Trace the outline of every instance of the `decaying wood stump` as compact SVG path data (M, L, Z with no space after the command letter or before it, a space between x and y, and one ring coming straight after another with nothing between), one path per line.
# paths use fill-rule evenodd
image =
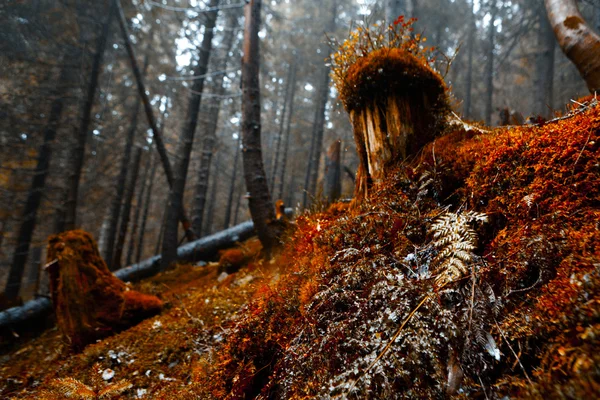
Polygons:
M97 246L90 234L81 230L72 230L50 237L48 248L48 266L52 299L59 329L69 341L74 350L80 350L87 344L133 325L148 317L158 313L162 307L162 301L156 297L131 290L110 272L106 264L99 254Z
M444 81L441 76L423 61L412 54L397 48L382 48L371 52L368 56L360 58L350 67L345 75L340 93L341 99L350 116L360 162L356 178L355 199L359 200L368 197L368 191L372 184L384 180L387 174L389 167L399 160L416 153L441 131L449 108Z

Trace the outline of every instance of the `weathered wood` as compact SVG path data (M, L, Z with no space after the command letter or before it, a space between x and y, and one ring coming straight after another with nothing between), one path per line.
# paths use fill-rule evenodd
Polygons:
M580 13L577 4L576 0L545 0L545 4L549 20L559 44L562 50L565 54L576 66L586 83L591 94L600 90L600 36L591 29L586 23Z
M369 196L369 189L373 184L383 181L397 161L417 153L424 145L432 140L442 129L448 106L443 79L422 60L399 49L383 48L372 52L369 56L352 66L348 69L343 101L352 122L359 162L355 186L355 199L358 201Z

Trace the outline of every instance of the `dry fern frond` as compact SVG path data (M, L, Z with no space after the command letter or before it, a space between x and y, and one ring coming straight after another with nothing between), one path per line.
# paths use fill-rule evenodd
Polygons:
M95 378L92 386L87 385L80 381L71 377L54 379L50 383L50 388L40 393L40 400L63 399L92 400L99 399L109 399L121 394L133 386L128 380L123 380L101 387L101 381ZM97 363L93 368L96 376L100 372L100 367Z
M458 213L448 212L437 219L430 229L433 234L433 240L432 245L439 251L433 262L438 275L436 279L436 284L440 286L455 280L463 276L468 273L468 267L472 262L475 257L473 251L476 247L477 235L471 226L475 222L487 222L487 215L471 211L466 212Z
M98 391L98 399L107 399L122 393L132 387L132 383L127 380L121 380L109 385Z

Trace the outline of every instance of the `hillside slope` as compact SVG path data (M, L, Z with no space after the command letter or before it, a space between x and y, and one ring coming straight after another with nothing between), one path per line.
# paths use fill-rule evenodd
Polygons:
M49 388L64 393L74 386L97 390L125 378L133 385L122 398L264 398L420 398L596 398L600 392L600 110L594 99L565 119L543 125L500 128L489 131L457 123L410 162L400 163L385 183L374 188L374 195L360 204L335 204L327 210L300 216L282 252L270 264L255 259L238 272L217 280L219 266L199 267L184 266L142 283L137 289L158 295L170 305L161 315L85 349L80 355L57 355L61 340L51 331L5 356L1 368L3 394L17 398L54 398ZM78 383L53 378L77 378Z

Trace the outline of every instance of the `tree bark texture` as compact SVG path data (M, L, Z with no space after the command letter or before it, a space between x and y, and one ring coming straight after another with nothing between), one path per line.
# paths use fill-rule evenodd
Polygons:
M217 152L217 157L215 161L215 171L212 177L212 182L210 190L210 196L208 204L208 207L206 207L206 214L205 223L202 230L204 236L212 233L213 224L214 218L214 211L216 204L217 194L219 183L219 171L222 171L222 152Z
M225 218L224 222L223 229L228 229L230 224L233 201L237 180L237 175L239 160L241 141L241 134L237 139L235 153L233 164L233 169L230 182L228 195L227 204L225 212Z
M61 70L56 87L53 94L54 98L49 115L48 123L45 128L43 142L38 152L36 167L31 186L25 204L17 237L17 243L14 253L5 289L5 296L9 299L16 299L19 294L21 283L27 260L31 241L35 228L37 215L43 194L52 156L52 147L61 118L64 107L66 84L69 72L65 64Z
M131 265L133 262L138 230L141 221L140 220L142 212L143 199L145 194L148 177L151 167L152 161L151 157L147 156L139 186L138 193L136 197L136 202L135 213L133 219L133 224L128 245L128 249L126 255L126 265Z
M287 165L287 159L289 150L291 122L294 114L294 101L296 89L297 71L297 58L295 55L292 68L291 85L291 89L289 95L289 108L284 137L284 145L279 180L279 189L277 198L282 200L283 196L285 183L285 177Z
M324 188L323 193L326 203L330 204L336 201L341 195L341 165L340 161L341 157L341 140L337 140L331 144L326 154L325 161L325 169Z
M496 0L492 0L491 3L490 10L491 16L488 33L488 38L487 59L485 69L486 95L485 100L485 122L490 127L493 110L493 96L494 88L493 84L494 70L494 56L495 38L496 26L495 28L494 23L497 13Z
M416 153L442 131L449 108L445 85L441 76L421 60L399 49L384 48L372 52L367 59L352 65L346 74L348 78L340 92L344 93L342 100L352 122L359 163L355 185L355 202L368 197L371 186L384 180L389 172L390 166L396 165L397 161ZM409 69L412 74L402 74Z
M467 55L468 53L467 68L466 81L464 114L466 118L471 118L472 110L472 94L473 72L473 58L476 26L475 23L474 0L471 0L471 10L469 18L468 36L467 41Z
M315 115L311 140L311 147L309 155L309 163L307 169L305 180L305 189L303 197L303 206L308 207L308 194L315 196L319 171L321 154L323 145L323 138L325 119L325 113L330 91L329 82L330 84L330 66L323 65L321 68L321 74L319 78L319 84L317 92L317 105L315 111ZM337 8L337 1L334 1L332 6L331 17L328 27L328 32L333 32L336 26ZM321 50L325 50L324 45Z
M280 118L278 132L275 138L276 143L275 148L273 165L271 171L269 187L273 194L278 170L279 166L280 154L281 146L283 138L285 122L287 117L287 110L289 99L291 84L292 82L293 64L288 66L288 75L286 80L286 84L284 94L284 101Z
M259 77L259 35L261 0L250 0L245 6L245 34L243 48L242 69L242 135L244 176L249 197L249 208L256 232L268 257L272 249L278 245L281 229L275 222L274 206L272 201L267 182L263 163L261 145L261 107Z
M154 157L151 157L151 163L152 165L147 189L145 198L143 204L144 206L139 234L139 238L137 240L136 263L139 263L143 251L146 226L148 218L152 196L155 177L157 167L157 163L154 159Z
M130 38L126 19L119 0L113 0L118 10L118 19L131 67L136 80L139 96L141 97L148 123L152 131L153 137L165 174L169 186L172 187L174 183L174 178L173 169L168 156L162 133L159 129L146 89L144 82ZM186 212L182 207L180 214L180 221L188 241L194 240L195 236L191 228L191 224Z
M538 53L536 59L536 72L534 98L534 112L538 115L548 118L552 117L553 103L554 64L555 43L555 37L551 26L542 8L538 14L540 19L538 31Z
M121 212L128 170L130 164L135 135L137 128L138 115L141 103L139 96L136 96L136 103L134 107L131 122L126 137L126 141L118 176L117 175L115 193L111 201L109 216L105 250L103 257L107 264L109 269L113 270L113 257L119 222L121 216Z
M201 78L207 73L212 47L212 42L215 24L218 12L216 8L221 0L210 0L207 7L216 10L205 13L203 39L200 47L198 64L193 74L197 77L193 83L186 116L181 137L181 145L178 151L179 160L170 193L162 249L162 268L166 269L177 258L178 234L178 223L183 205L183 199L189 164L202 97L205 79Z
M126 191L124 195L124 201L117 239L115 245L115 250L111 270L115 270L121 268L122 258L125 242L129 226L131 215L131 211L140 165L142 151L141 147L137 147L134 152L133 158L131 162L130 172Z
M223 86L224 78L222 74L213 77L216 97L209 106L208 118L202 138L202 147L200 155L200 163L197 172L197 179L194 192L194 203L192 215L192 228L197 235L201 234L206 202L209 178L211 169L212 159L215 149L217 129L222 97L225 93L225 87ZM228 14L228 21L221 47L223 54L214 64L214 71L222 71L227 69L230 58L229 53L233 45L234 38L234 34L238 25L238 12Z
M560 47L567 57L574 63L582 77L585 81L590 92L592 93L600 91L600 36L591 29L582 18L575 0L545 0L545 4L549 20Z
M86 144L92 116L92 110L95 99L105 51L111 24L115 10L114 4L111 4L105 21L98 39L85 101L83 107L82 117L76 138L76 143L70 156L71 161L69 178L67 202L65 208L65 230L71 230L76 228L76 217L79 192L79 186L83 168Z

